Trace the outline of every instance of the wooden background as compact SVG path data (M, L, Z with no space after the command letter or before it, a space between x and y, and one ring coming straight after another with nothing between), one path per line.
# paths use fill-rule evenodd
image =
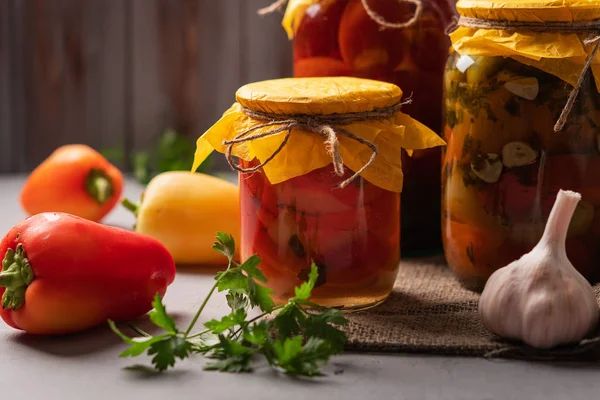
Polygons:
M256 15L257 9L269 4L272 0L0 0L0 173L29 171L60 145L70 143L85 143L99 150L110 147L123 147L127 153L149 147L165 129L172 127L195 138L219 118L234 100L235 90L244 83L290 75L292 70L291 46L281 25L281 13L263 17Z

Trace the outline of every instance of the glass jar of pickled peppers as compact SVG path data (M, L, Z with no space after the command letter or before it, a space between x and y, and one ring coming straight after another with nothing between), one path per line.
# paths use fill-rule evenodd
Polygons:
M215 149L227 155L232 166L239 171L241 222L241 256L243 260L256 253L261 259L260 268L266 277L276 303L282 303L292 296L294 287L306 280L313 262L320 273L312 301L325 306L354 310L374 306L386 299L395 283L400 256L400 194L402 187L401 148L411 151L445 144L435 133L400 111L402 91L397 85L357 78L337 77L333 78L290 78L253 83L238 89L235 104L198 140L195 166Z
M567 257L591 283L600 280L600 57L591 60L591 69L583 68L597 44L586 44L587 33L530 31L526 29L510 30L472 27L488 21L552 24L556 22L574 23L600 18L600 3L562 0L556 7L547 7L547 2L505 0L498 2L459 1L456 6L466 22L451 34L454 49L448 60L445 76L445 138L447 145L443 151L443 234L445 253L449 264L466 287L480 291L492 273L530 251L541 237L548 216L559 189L569 189L582 193L582 199L571 221L566 243ZM578 93L572 91L582 73L585 78ZM564 109L571 95L575 101L571 110ZM562 113L567 117L563 127L557 123Z
M440 135L442 128L442 87L444 68L447 59L450 42L445 30L455 12L455 0L416 0L410 1L382 0L289 0L283 23L289 37L293 39L294 77L323 76L352 76L386 81L400 86L407 95L412 95L412 103L405 106L404 111ZM439 148L414 151L412 158L403 153L404 187L402 197L402 250L404 254L441 249L440 212L440 183L441 157ZM414 3L422 4L418 14Z

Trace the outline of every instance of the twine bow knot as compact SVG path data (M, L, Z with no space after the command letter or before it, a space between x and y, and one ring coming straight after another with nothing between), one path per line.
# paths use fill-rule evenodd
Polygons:
M231 168L239 172L246 173L255 172L269 163L287 144L293 129L298 129L314 133L322 137L328 154L332 159L335 172L338 176L344 175L344 165L339 149L339 136L347 137L370 148L373 153L367 162L349 178L340 183L339 188L344 188L362 174L375 160L379 152L376 144L340 127L356 122L389 118L399 112L402 106L411 102L410 98L403 102L399 102L389 107L381 108L365 112L324 115L311 115L305 114L283 115L261 112L242 107L242 111L249 117L263 122L236 135L233 139L223 141L223 145L227 146L225 154L227 161ZM283 140L276 150L262 162L255 166L247 168L242 167L233 161L232 150L236 144L247 142L275 135L286 132ZM261 133L251 134L259 129L273 127Z

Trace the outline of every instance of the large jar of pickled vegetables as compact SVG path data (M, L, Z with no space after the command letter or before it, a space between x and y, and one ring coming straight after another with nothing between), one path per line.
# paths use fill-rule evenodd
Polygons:
M213 149L225 153L232 167L239 171L241 219L242 226L241 257L245 259L256 253L262 260L259 267L266 277L276 302L285 302L293 293L294 287L306 279L313 263L318 267L319 276L312 300L323 305L348 309L361 309L378 304L388 296L395 282L400 256L400 194L403 183L400 154L402 147L408 151L442 145L443 141L433 132L401 111L401 89L395 85L366 79L337 77L333 78L290 78L253 83L238 89L235 104L198 141L195 165L199 164Z
M400 86L407 95L412 95L412 102L403 108L407 113L441 135L442 125L442 94L444 66L447 59L450 42L445 30L455 12L455 0L289 0L282 24L293 41L294 77L323 76L352 76L386 81ZM402 246L403 254L426 250L441 250L440 211L440 181L441 157L439 148L415 151L412 157L403 154L403 167L405 175L402 199Z
M592 282L600 280L600 59L597 55L600 2L564 0L551 5L546 0L488 2L460 0L456 6L461 16L457 28L451 35L453 51L448 60L445 77L445 141L443 172L443 208L442 213L444 248L448 262L465 286L480 291L492 272L530 251L541 237L548 216L559 189L569 189L582 193L582 199L570 224L566 242L567 255L576 268Z

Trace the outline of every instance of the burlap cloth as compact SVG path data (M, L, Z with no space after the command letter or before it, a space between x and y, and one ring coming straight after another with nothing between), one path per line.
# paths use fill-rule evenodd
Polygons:
M491 334L482 326L478 313L478 294L462 288L447 265L442 255L431 257L402 261L394 290L384 303L373 309L348 315L349 323L346 330L349 336L347 344L347 350L361 351L423 353L478 357L489 356L544 359L589 359L600 360L600 338L567 347L544 352L534 350L516 343L509 343L498 338ZM595 290L600 303L600 285L596 285Z

